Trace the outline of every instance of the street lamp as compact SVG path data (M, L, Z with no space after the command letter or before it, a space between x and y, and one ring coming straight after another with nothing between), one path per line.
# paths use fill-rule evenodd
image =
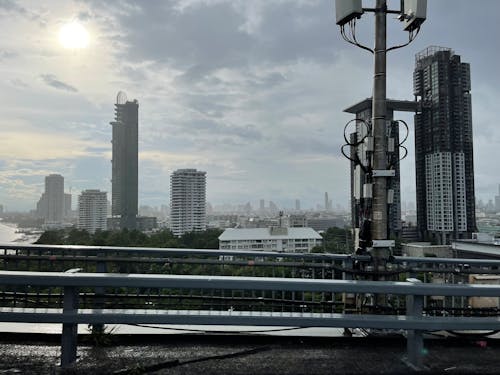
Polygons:
M375 8L362 8L362 0L336 0L336 22L340 27L342 37L348 42L370 52L374 55L374 72L372 102L372 120L367 125L367 135L363 140L367 145L369 151L368 166L364 168L366 185L364 189L371 193L368 197L363 212L363 217L360 221L360 228L364 229L360 235L360 243L363 243L363 251L367 251L372 255L374 272L383 271L387 260L391 254L391 250L396 242L388 239L388 197L387 180L395 176L395 172L388 161L389 143L387 134L386 115L386 55L388 51L403 47L411 43L417 35L421 25L426 19L427 0L401 0L399 10L391 10L387 8L387 0L376 0ZM356 21L366 12L375 13L375 41L373 49L359 43L356 37ZM397 19L403 23L403 29L409 33L408 43L387 48L387 13L398 15Z

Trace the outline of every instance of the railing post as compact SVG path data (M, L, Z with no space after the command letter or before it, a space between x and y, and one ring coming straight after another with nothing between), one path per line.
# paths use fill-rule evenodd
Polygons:
M424 348L423 335L423 330L407 330L407 351L408 361L410 365L419 370L424 368L423 363ZM423 295L407 295L406 300L406 314L408 318L421 318L423 313ZM417 284L422 282L420 280L413 278L408 278L407 281Z
M104 306L104 301L105 287L94 287L94 294L95 298L94 306L91 307L97 309L102 309ZM107 273L107 265L105 260L101 259L105 257L103 252L98 252L97 254L96 273ZM93 324L91 327L92 334L100 334L104 332L104 324Z
M71 367L76 362L77 354L77 345L78 325L75 323L63 323L61 342L61 367L66 368ZM74 313L77 311L78 305L78 293L76 287L70 287L66 286L64 290L63 315Z

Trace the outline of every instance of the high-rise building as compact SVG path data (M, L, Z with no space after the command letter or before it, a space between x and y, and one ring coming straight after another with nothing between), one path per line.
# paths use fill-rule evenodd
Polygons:
M495 196L495 207L496 213L500 213L500 184L498 188L499 189L498 196Z
M70 218L72 215L72 195L69 193L64 193L64 218Z
M43 196L44 202L45 223L50 224L62 223L64 215L64 180L63 176L56 174L52 174L45 177L45 192Z
M417 225L422 238L446 245L451 239L470 238L472 232L476 231L474 184L473 151L470 68L469 64L461 62L460 56L449 48L431 46L416 55L416 64L414 74L414 95L420 105L415 116L415 146L417 205Z
M301 210L301 206L300 201L301 200L297 199L295 201L295 209L296 211L300 211Z
M371 206L372 190L371 182L367 178L367 172L371 169L370 162L373 144L367 136L367 124L371 124L372 110L372 101L370 97L344 110L345 112L354 114L359 121L355 121L355 131L349 135L349 142L354 145L349 156L351 160L351 205L352 225L355 230L360 230L366 221L370 221L369 211ZM399 131L398 122L394 120L394 112L416 112L416 103L412 101L396 100L388 99L386 103L386 130L392 145L391 151L388 155L389 167L394 170L395 176L387 180L388 196L388 237L399 237L402 229L401 216L400 173L400 149L395 146L399 144Z
M115 106L115 121L111 122L112 128L112 216L118 219L120 223L119 228L135 229L137 226L138 202L138 101L128 101L126 96L123 92L119 92Z
M170 226L174 235L179 236L187 232L196 231L202 231L206 229L206 172L198 171L195 169L180 169L172 173L170 181Z
M259 209L260 211L264 211L265 209L265 201L264 199L260 199L259 205Z
M97 230L107 230L107 193L99 190L84 190L78 198L78 228L87 230L88 232L93 233Z

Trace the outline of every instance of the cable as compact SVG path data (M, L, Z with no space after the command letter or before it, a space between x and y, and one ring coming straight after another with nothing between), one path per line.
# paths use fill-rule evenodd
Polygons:
M403 120L393 120L397 122L399 127L399 122L402 122L404 125L406 129L406 134L403 140L399 142L398 146L400 146L405 143L409 135L409 127L407 123Z
M415 30L417 31L413 30L409 32L409 39L407 43L399 45L394 46L387 49L386 48L386 53L392 50L398 49L406 46L413 42L417 36L420 30L420 27L419 27Z
M340 25L341 35L345 41L358 47L368 51L372 53L373 54L374 53L373 49L372 49L357 42L356 36L355 35L355 31L356 19L352 19L354 20L349 21L348 25L349 27L349 31L350 35L347 35L345 28L345 25Z
M278 329L260 330L251 330L229 331L215 330L193 329L187 329L171 327L165 327L155 326L144 324L138 324L130 323L125 325L134 326L145 328L160 329L164 330L183 331L190 332L213 333L229 333L234 334L234 333L238 334L249 333L257 333L276 332L297 330L309 327L291 327Z
M371 127L369 123L363 119L357 118L356 118L347 122L344 127L344 139L347 145L353 146L357 146L363 142L371 131ZM354 143L351 143L347 138L346 132L347 128L352 122L359 122L365 125L366 129L366 135L360 140Z

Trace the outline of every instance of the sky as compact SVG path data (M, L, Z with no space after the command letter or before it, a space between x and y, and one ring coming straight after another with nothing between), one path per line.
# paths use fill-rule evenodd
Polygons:
M0 202L10 210L32 210L44 188L44 177L53 172L65 176L65 189L75 195L85 189L100 189L111 193L111 125L118 90L139 101L139 204L157 206L169 203L169 175L178 168L195 168L207 172L207 200L213 204L252 202L255 208L259 199L272 200L282 207L292 207L299 198L304 209L323 202L324 192L328 192L335 205L347 206L349 194L349 162L340 154L344 124L353 116L342 112L346 107L372 95L373 55L344 42L336 25L333 0L161 0L139 1L65 0L0 0L0 93L3 113L0 119ZM500 82L498 71L500 52L498 48L500 1L428 0L428 17L415 41L407 47L390 52L388 58L388 98L412 100L412 76L415 54L431 45L450 47L471 65L476 198L487 201L499 192L500 129L495 111L500 105ZM64 48L58 41L59 30L70 22L79 22L89 33L89 46L79 49ZM415 201L414 140L411 133L408 140L409 156L402 162L402 200ZM367 12L358 23L357 38L370 47L373 43L373 15ZM388 45L400 44L408 38L399 21L388 15ZM400 114L408 122L413 132L412 114ZM390 7L397 9L400 1L389 1ZM364 0L364 7L373 6L373 1Z

